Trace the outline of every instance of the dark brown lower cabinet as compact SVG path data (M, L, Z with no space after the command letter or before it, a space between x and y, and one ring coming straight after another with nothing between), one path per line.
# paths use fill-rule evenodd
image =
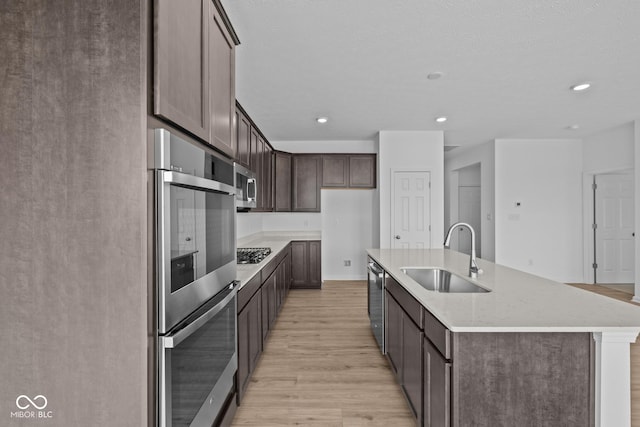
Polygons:
M262 352L269 332L274 325L277 315L285 301L290 286L291 250L289 246L280 253L252 279L247 282L238 293L238 316L237 320L238 336L237 403L240 404Z
M292 288L321 288L322 281L321 276L321 241L293 241L291 244L291 284Z
M386 296L386 344L387 357L406 398L410 408L416 420L422 420L422 397L423 378L422 371L422 347L423 333L388 290Z
M391 368L395 375L398 382L402 381L399 372L399 368L401 367L402 347L402 310L399 304L387 292L385 300L385 310L386 318L385 333L386 355L390 363Z
M262 351L262 299L261 290L258 290L239 313L237 322L238 332L238 368L237 372L238 392L238 403L240 403L243 397L251 375L254 370Z
M423 401L423 425L430 427L449 427L451 424L451 363L445 359L426 337L423 340L423 366L424 378Z

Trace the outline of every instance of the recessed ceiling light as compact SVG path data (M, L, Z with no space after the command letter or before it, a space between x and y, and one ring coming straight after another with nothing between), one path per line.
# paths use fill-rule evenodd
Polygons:
M428 74L427 77L430 80L435 80L440 78L445 74L442 72L437 71Z
M447 121L447 117L443 116L442 116L435 118L435 121L439 123L443 123Z
M577 84L570 87L571 90L574 91L583 91L590 88L592 83L586 82L578 84Z
M581 127L579 125L575 124L571 125L570 125L565 128L568 130L577 130Z
M318 117L316 120L318 123L323 124L328 122L328 118L326 117Z

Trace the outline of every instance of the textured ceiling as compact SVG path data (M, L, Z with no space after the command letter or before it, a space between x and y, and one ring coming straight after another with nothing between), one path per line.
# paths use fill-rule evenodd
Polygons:
M520 0L432 1L422 0L222 0L241 42L236 54L236 97L270 140L369 140L380 130L444 130L446 145L472 145L498 138L578 138L640 118L640 0L594 1L590 0L542 1ZM568 87L585 79L594 83L590 91L573 93ZM440 70L445 75L436 81L427 79L428 73ZM323 126L314 122L317 116L328 116L330 121ZM438 114L450 118L444 125L433 122ZM579 130L566 130L567 126L578 124Z

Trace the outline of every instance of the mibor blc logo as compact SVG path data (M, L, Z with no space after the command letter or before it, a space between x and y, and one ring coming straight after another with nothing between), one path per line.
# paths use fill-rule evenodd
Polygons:
M15 401L15 405L18 410L10 412L10 418L31 419L40 419L38 420L51 419L53 416L53 411L47 411L45 410L48 404L47 398L43 395L37 395L33 398L23 394L18 396Z

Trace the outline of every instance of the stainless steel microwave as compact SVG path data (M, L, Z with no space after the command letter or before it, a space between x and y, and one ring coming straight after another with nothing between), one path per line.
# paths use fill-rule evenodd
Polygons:
M250 170L234 162L235 179L236 205L238 211L245 211L257 207L257 185L256 174Z

